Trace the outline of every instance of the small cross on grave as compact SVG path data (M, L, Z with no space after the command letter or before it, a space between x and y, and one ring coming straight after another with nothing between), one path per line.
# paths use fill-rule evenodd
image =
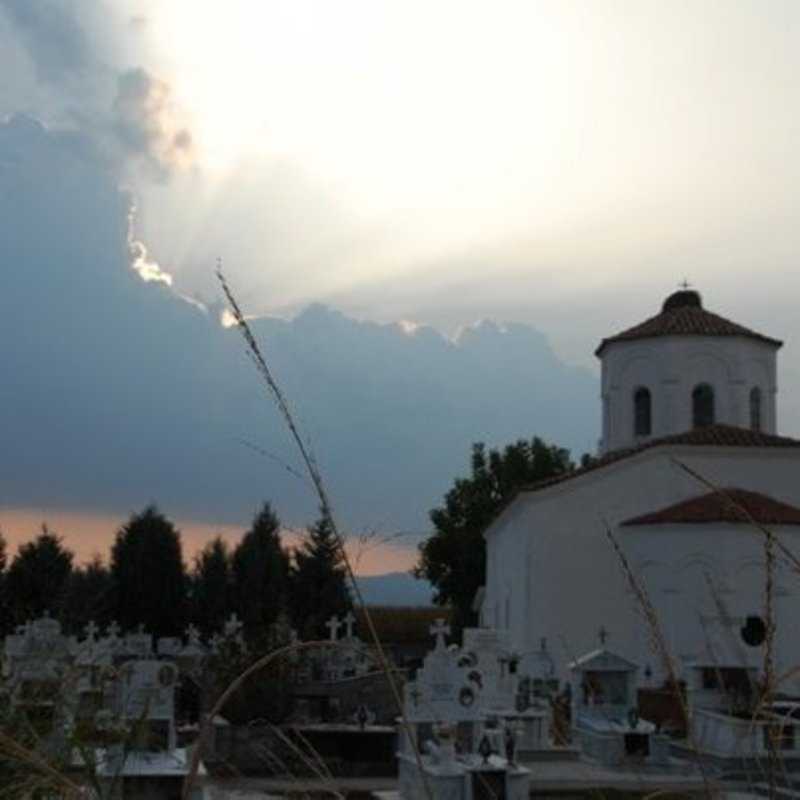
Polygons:
M330 641L336 642L338 638L338 631L341 626L341 624L337 616L333 615L328 621L325 625L330 631Z
M224 632L226 637L233 637L237 636L243 627L243 623L238 618L235 612L230 615L230 616L224 625Z
M194 624L190 624L187 628L185 632L187 637L189 646L198 646L200 643L200 631Z
M609 636L609 633L604 626L601 626L598 632L598 636L602 647L606 645L605 644Z
M430 634L436 638L435 650L444 650L446 647L445 636L449 635L451 631L450 626L446 624L444 619L438 617L430 629Z
M91 643L95 641L99 632L99 628L92 619L85 627L84 631L87 640Z
M353 627L356 620L354 614L350 610L344 618L344 622L346 630L346 638L349 640L353 638Z
M121 629L119 625L116 621L112 621L107 628L107 636L113 640L116 640L119 636L120 631Z
M212 653L218 653L223 639L218 633L215 633L209 641L209 643Z

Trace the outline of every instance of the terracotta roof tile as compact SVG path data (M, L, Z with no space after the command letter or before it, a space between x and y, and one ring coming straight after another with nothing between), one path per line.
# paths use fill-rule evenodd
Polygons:
M589 465L552 478L522 487L521 491L536 491L563 482L656 447L670 445L732 447L800 448L800 440L727 425L714 425L694 429L681 433L654 439L632 448L625 448L611 452L593 462Z
M750 520L737 506L743 508L753 520L764 525L800 525L800 509L760 493L734 488L723 489L724 494L712 492L680 502L660 510L627 520L620 524L627 526L666 524L697 524L721 522L730 523L746 523Z
M724 337L739 336L758 340L777 347L782 346L782 342L754 331L704 309L698 293L691 291L674 292L666 301L660 313L635 326L613 336L604 338L594 353L599 356L609 343L667 336L720 336Z

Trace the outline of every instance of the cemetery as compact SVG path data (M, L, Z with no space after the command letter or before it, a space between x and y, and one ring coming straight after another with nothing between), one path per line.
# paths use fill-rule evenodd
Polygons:
M608 633L601 629L599 647L573 660L568 682L557 681L546 640L528 654L514 651L508 631L483 627L463 629L460 645L451 641L451 627L441 618L430 626L430 648L417 672L396 671L406 722L397 714L388 683L370 649L355 632L353 614L327 621L328 640L288 658L291 711L281 725L257 718L244 725L217 715L202 743L190 800L235 797L236 776L250 776L265 790L283 785L294 768L300 782L317 780L300 762L316 759L334 780L352 781L379 800L506 798L516 800L546 792L602 787L639 791L667 785L692 793L702 785L696 759L683 738L640 714L641 667L607 646ZM102 632L91 622L80 637L63 635L59 621L47 615L20 626L4 641L0 700L7 714L22 714L35 725L51 756L66 756L73 775L86 777L102 800L170 800L180 797L209 703L203 695L220 654L235 652L248 656L240 622L234 615L206 642L193 625L180 637L154 637L141 628L125 633L113 622ZM757 667L726 656L721 663L710 654L691 665L685 693L691 733L714 775L723 778L748 759L755 765L766 757L768 737L779 729L781 756L800 761L800 740L795 731L800 715L799 704L778 700L754 721L745 716L757 677ZM194 702L186 702L186 685L201 687ZM385 780L397 781L394 789L385 789Z

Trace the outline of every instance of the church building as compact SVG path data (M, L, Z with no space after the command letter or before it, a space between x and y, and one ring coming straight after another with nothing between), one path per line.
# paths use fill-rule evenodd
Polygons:
M596 351L602 366L602 437L597 460L579 470L520 490L486 530L487 572L480 613L483 625L506 629L523 660L545 640L559 679L570 680L568 665L608 640L607 646L639 666L654 686L667 676L652 644L652 629L645 620L608 533L616 539L637 579L644 585L677 668L683 678L698 664L760 665L765 618L766 536L752 521L773 531L780 544L775 550L773 593L776 667L779 673L800 662L800 577L786 552L800 554L800 441L778 435L776 411L776 361L781 342L705 310L698 292L684 289L669 295L658 315L602 341ZM783 691L798 692L800 683L788 682Z

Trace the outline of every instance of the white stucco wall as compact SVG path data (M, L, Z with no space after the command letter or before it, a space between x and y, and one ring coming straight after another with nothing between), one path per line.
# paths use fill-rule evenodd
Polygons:
M768 433L776 432L776 347L763 342L743 337L713 337L673 336L609 343L602 352L602 428L601 453L635 445L643 441L686 431L692 428L692 391L699 383L709 383L714 389L716 423L750 428L749 394L753 387L760 387L762 396L761 430ZM634 393L640 386L650 390L652 401L652 432L650 437L636 437L634 431Z
M783 501L800 506L800 450L772 448L711 448L670 446L654 448L543 490L520 494L487 531L487 580L483 610L485 623L509 629L514 647L523 653L534 651L545 636L560 679L568 679L566 663L599 645L598 632L602 625L610 632L608 647L643 666L650 664L656 680L661 677L661 665L651 649L650 638L604 529L607 521L638 574L644 580L674 655L684 662L702 653L705 643L698 615L719 616L703 574L709 571L731 615L763 613L763 537L747 525L685 525L622 527L618 523L707 492L670 460L677 457L716 484L758 491ZM800 577L787 574L783 567L778 579L777 620L779 625L777 651L779 669L800 663L800 631L792 615L800 597ZM800 527L789 526L777 532L789 547L800 553Z

